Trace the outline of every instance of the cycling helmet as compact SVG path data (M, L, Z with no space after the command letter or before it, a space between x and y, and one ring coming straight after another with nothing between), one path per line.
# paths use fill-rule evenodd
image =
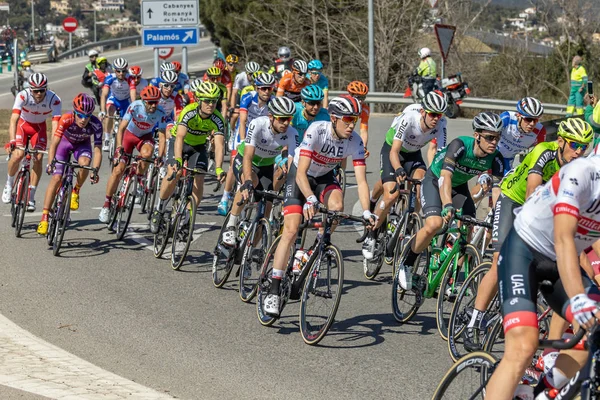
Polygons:
M96 60L96 64L99 65L102 63L108 63L108 61L106 57L98 57Z
M260 66L257 62L251 61L249 61L245 66L245 70L246 72L251 74L256 72L260 70Z
M190 82L190 89L194 94L198 89L199 85L203 82L202 79L196 79Z
M88 54L89 57L98 56L99 54L100 53L96 50L93 50L93 49L89 51Z
M80 93L73 99L73 107L74 111L87 115L92 114L95 108L95 101L93 97L85 93Z
M172 63L174 67L174 71L177 73L179 73L180 72L182 68L182 64L178 61L173 61Z
M200 100L211 99L218 99L221 93L218 85L209 81L205 81L198 85L197 89L195 93L196 98Z
M306 61L302 60L295 60L292 67L293 70L302 74L306 74L308 70Z
M302 89L301 93L301 97L303 101L319 101L323 100L324 96L324 93L321 88L316 85L310 85Z
M222 74L222 70L218 67L214 66L209 68L208 69L206 72L208 77L220 77Z
M126 59L122 58L116 58L113 63L113 67L118 70L122 70L127 68L128 67L128 63Z
M431 51L429 48L425 47L423 48L421 48L418 52L419 57L422 59L431 55Z
M129 74L132 76L137 77L142 75L143 71L141 67L137 66L131 66L129 69Z
M442 114L446 111L448 106L446 98L444 94L439 91L435 90L428 93L422 101L422 106L425 111L434 113L438 113Z
M239 56L238 56L234 54L228 54L226 58L226 62L231 64L235 64L239 62Z
M140 94L141 99L145 101L157 101L160 99L161 95L159 89L154 86L148 86L142 90Z
M223 59L219 58L218 58L214 60L213 65L213 66L217 67L222 70L226 69L225 68L225 62Z
M47 78L44 74L40 73L33 73L28 79L28 84L29 84L31 88L37 89L42 88L46 88L48 83Z
M521 115L525 117L534 118L539 118L543 114L544 110L543 106L540 101L532 97L525 97L518 102L516 108L517 112Z
M474 117L472 125L474 130L479 132L482 131L488 131L497 133L501 132L503 127L502 120L500 116L494 113L490 112L482 112Z
M27 60L26 60L22 62L22 67L26 68L31 66L31 62Z
M352 95L362 96L366 96L369 90L368 86L364 83L360 81L353 81L349 83L347 87L347 91Z
M290 99L286 97L276 97L271 100L268 104L269 113L275 116L293 116L296 110L295 103Z
M280 58L289 59L291 56L291 52L289 48L284 46L283 46L279 48L278 53L278 57Z
M261 73L255 78L254 79L254 85L257 87L272 87L274 86L276 81L275 80L274 76L268 73Z
M171 71L167 70L168 71L163 71L161 74L161 81L162 83L173 84L177 83L178 79L177 73L175 71Z
M356 116L360 115L361 111L361 106L359 101L353 97L349 95L340 95L342 96L332 98L328 106L328 111L330 115L338 117L349 116Z
M175 66L170 62L163 62L160 67L160 71L163 72L167 70L175 71Z
M593 133L591 125L579 118L568 118L560 123L557 134L561 137L573 141L580 143L586 144L591 142L593 138Z
M311 70L321 70L323 69L323 65L321 61L314 59L316 60L311 60L308 64L308 69Z

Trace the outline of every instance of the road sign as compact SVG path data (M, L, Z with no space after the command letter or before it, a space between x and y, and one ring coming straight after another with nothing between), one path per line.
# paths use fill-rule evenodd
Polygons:
M438 0L429 0L429 2L432 8L436 8L437 6Z
M159 0L143 0L141 10L143 26L197 26L199 23L199 11L198 0L173 0L169 1Z
M446 61L449 53L450 48L452 44L456 28L455 26L446 25L440 24L435 24L434 28L438 43L441 55L444 61Z
M143 27L142 32L142 45L149 47L189 46L197 45L199 41L199 28L197 27L166 28L162 29L156 28L149 28Z
M173 54L174 50L174 48L172 47L168 47L164 48L159 48L158 51L159 57L163 59L167 59Z
M3 2L1 3L0 4L0 11L10 11L10 7L8 3L4 2Z
M68 17L63 20L63 27L65 31L71 33L75 31L78 27L78 21L73 17Z

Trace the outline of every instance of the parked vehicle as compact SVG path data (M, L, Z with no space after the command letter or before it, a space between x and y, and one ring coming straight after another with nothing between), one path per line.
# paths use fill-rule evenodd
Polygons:
M462 75L460 72L443 79L441 84L442 88L442 92L446 93L446 96L448 104L448 108L445 115L449 118L455 118L460 116L460 105L462 104L463 100L470 92L467 82L463 82Z

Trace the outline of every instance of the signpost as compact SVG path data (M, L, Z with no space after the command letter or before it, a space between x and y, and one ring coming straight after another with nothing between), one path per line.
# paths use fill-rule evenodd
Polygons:
M158 54L161 59L167 59L172 55L174 51L174 47L164 47L158 49Z
M72 34L78 27L78 21L73 17L68 17L63 20L63 27L65 31L69 33L69 50L73 49L72 48Z
M199 25L198 0L177 0L173 1L155 0L144 0L142 3L141 14L142 12L142 25L149 26L195 26Z
M453 40L456 28L455 26L439 24L435 24L434 29L438 43L442 59L441 77L444 78L444 73L445 63L447 59Z

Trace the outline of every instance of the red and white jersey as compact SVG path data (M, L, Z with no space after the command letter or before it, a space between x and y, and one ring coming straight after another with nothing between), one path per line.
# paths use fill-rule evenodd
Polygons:
M45 122L48 117L52 116L52 119L58 121L61 116L62 105L61 100L53 91L47 90L44 98L40 103L36 103L29 89L25 89L17 94L13 108L12 114L20 114L20 118L29 123L39 124Z
M578 225L575 237L575 243L578 255L600 238L600 157L588 157L577 159L564 166L545 184L537 188L517 214L514 225L515 229L521 238L534 249L552 259L556 261L556 254L554 246L554 216L558 214L568 214L578 218Z
M141 91L146 88L149 84L148 80L145 78L141 78L139 83L135 86L136 90L136 98L139 99L140 97ZM135 82L135 80L132 81Z
M363 141L359 135L355 132L347 139L337 139L334 135L332 125L330 121L319 121L311 124L305 132L303 139L294 156L294 163L297 168L300 157L306 157L311 158L311 164L306 174L315 177L319 177L324 175L334 169L336 165L349 156L352 156L354 166L365 166L365 154Z

